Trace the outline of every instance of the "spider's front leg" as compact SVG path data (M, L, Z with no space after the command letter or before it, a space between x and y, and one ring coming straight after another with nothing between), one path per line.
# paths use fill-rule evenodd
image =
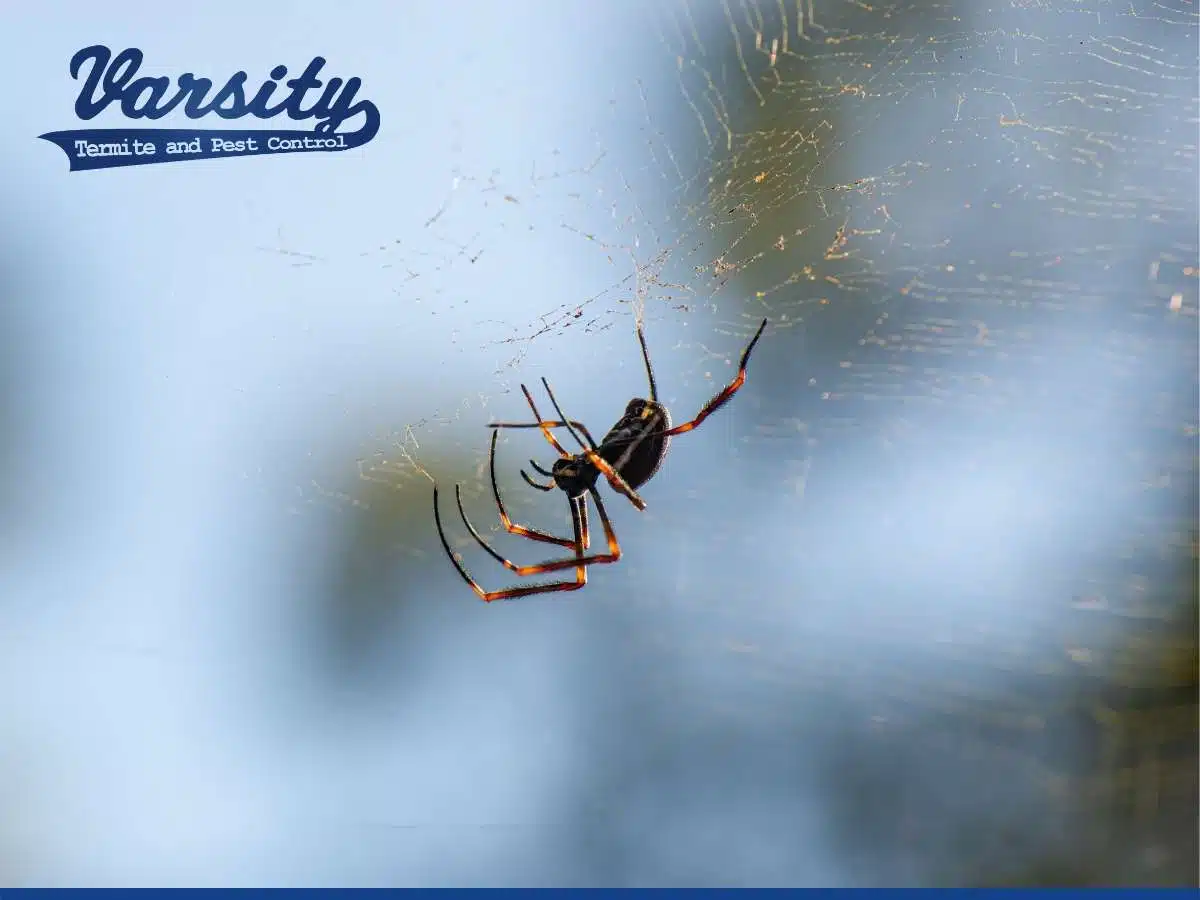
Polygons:
M538 428L543 430L553 428L573 428L579 430L593 447L597 445L594 439L583 423L576 421L546 420L527 423L519 423L497 422L489 423L486 427L494 429L506 428L511 429L523 429ZM562 450L555 443L556 449Z
M548 421L543 419L527 387L522 384L521 388L536 420L532 423L490 423L488 427L495 429L502 428L539 428L546 439L563 458L572 456L559 442L550 429L556 427L563 427L567 429L575 440L585 449L589 446L580 436L580 431L584 434L591 445L595 446L594 440L583 424L572 420L568 420L560 413L561 421Z

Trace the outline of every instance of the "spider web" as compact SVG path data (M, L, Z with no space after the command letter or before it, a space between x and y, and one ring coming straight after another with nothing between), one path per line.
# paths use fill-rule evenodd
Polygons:
M1195 551L1197 306L1196 7L1186 0L1152 3L887 4L726 1L715 5L668 2L637 30L650 64L616 84L602 124L520 169L472 170L466 136L451 149L450 189L416 240L386 242L361 254L409 309L424 309L448 326L456 358L481 360L491 379L399 428L383 426L356 450L356 479L313 479L303 502L421 524L384 543L421 566L444 563L422 549L429 478L463 481L467 507L483 510L490 501L483 423L526 416L516 382L536 382L542 352L568 353L580 369L640 365L630 320L645 318L658 368L669 371L676 417L717 391L759 320L772 322L751 371L759 399L740 394L741 460L765 463L768 474L750 485L726 480L750 508L767 496L788 497L789 543L818 548L835 505L869 510L876 495L908 492L900 511L943 496L923 459L986 482L1002 464L998 450L1057 423L1076 462L1056 485L1082 505L1077 530L1051 580L1058 604L946 611L934 621L869 600L850 634L812 623L801 654L796 632L775 630L793 596L766 596L756 609L723 603L739 591L739 574L708 570L709 594L696 597L689 569L698 559L770 539L770 526L728 522L696 537L693 492L662 503L653 535L687 535L662 551L680 557L661 590L705 615L696 631L660 637L648 601L629 598L654 655L723 660L767 683L813 686L833 667L851 667L855 684L885 685L861 706L864 727L884 732L912 721L940 723L924 746L935 754L968 740L1014 780L1085 793L1098 808L1133 810L1138 822L1159 821L1156 796L1193 791L1194 641L1168 626L1192 600L1195 585L1177 574ZM576 271L576 283L546 293L563 298L528 316L479 310L462 285L498 261L513 235L528 235L540 254ZM1050 732L1077 716L1087 718L1103 761L1085 772L1042 753L1010 750L1034 726ZM1025 497L1012 520L1031 534L1062 524L1036 497L1044 472L1007 483ZM750 725L761 709L717 695L706 712ZM892 650L930 639L930 664L899 666ZM541 516L538 498L511 492L510 512ZM832 473L849 460L864 469L852 492ZM904 522L886 521L859 539L868 550ZM1157 691L1148 711L1130 712L1129 690ZM1133 512L1119 522L1095 497L1106 492ZM630 561L620 578L650 577L651 564ZM1163 843L1142 844L1147 879ZM653 335L671 330L689 337L664 346ZM626 398L595 398L597 416ZM646 862L630 869L652 882L658 870ZM1078 701L1076 675L1097 688ZM983 581L992 557L979 548ZM1070 686L1043 690L1045 676Z
M640 109L644 158L632 167L603 150L575 167L535 161L527 179L455 174L451 198L427 220L433 240L406 259L435 259L435 265L407 269L395 292L414 300L444 295L454 267L479 262L487 242L480 231L465 242L460 236L463 221L488 221L492 232L520 226L510 210L567 196L579 202L577 212L560 217L557 228L598 248L621 276L547 310L530 324L475 322L477 334L493 324L512 333L496 340L498 372L521 366L529 344L557 331L609 329L623 302L688 312L725 310L725 330L747 335L762 313L778 328L794 327L826 305L858 313L864 327L834 348L840 372L818 372L825 400L859 396L869 381L886 392L899 389L886 367L977 346L980 355L1007 358L1034 350L1035 333L1018 329L1021 308L1064 311L1070 330L1091 340L1085 316L1108 312L1109 297L1079 291L1082 275L1120 265L1136 266L1145 291L1125 311L1134 322L1173 321L1184 345L1195 313L1195 247L1186 240L1195 214L1183 188L1195 174L1195 148L1185 124L1194 108L1193 61L1151 42L1171 27L1195 27L1189 4L1157 5L1143 15L1100 4L1014 5L1005 28L969 30L962 16L932 13L918 17L901 4L873 7L802 2L795 8L773 4L722 4L722 15L702 21L687 4L669 5L659 18L657 39L676 77L652 99L639 81L614 109ZM1028 223L1029 238L991 259L960 256L961 232ZM977 401L983 373L963 378L929 372L926 384L908 385L930 402ZM1072 77L1038 85L1039 70L1066 55ZM1147 342L1132 332L1108 336L1117 355ZM673 103L682 135L664 132L660 111ZM1148 188L1152 173L1178 182L1157 191ZM905 14L914 20L911 34L891 30ZM886 132L887 154L864 147ZM1158 250L1146 231L1172 235ZM596 147L610 146L614 138L596 131ZM439 413L442 420L463 414L467 405ZM649 212L646 196L671 202ZM1146 135L1132 125L1167 125ZM403 288L422 278L432 289Z

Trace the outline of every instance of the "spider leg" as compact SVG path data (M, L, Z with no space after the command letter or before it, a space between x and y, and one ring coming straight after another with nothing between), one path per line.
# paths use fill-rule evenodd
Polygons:
M655 379L644 334L642 322L638 322L637 329L637 334L642 350L645 366L649 384L649 399L657 403L657 395Z
M544 422L529 391L525 385L520 386L533 413L538 422L535 427L539 427L543 435L547 440L563 458L569 458L572 454L568 453L554 436L550 429ZM567 422L566 426L578 442L583 444L577 433Z
M557 485L553 480L553 473L542 467L533 460L530 460L530 465L539 473L552 479L548 484L542 484L535 481L523 470L519 470L521 477L532 487L541 491L546 492L554 490ZM537 423L490 423L488 427L494 429L493 436L499 432L495 429L506 428L539 428L545 425L549 427L556 427L568 424L561 422L541 422ZM582 429L590 441L591 438L582 423L571 423Z
M461 491L456 488L456 496L461 517L471 534L490 556L515 574L522 577L597 564L615 563L620 559L621 551L611 525L598 494L593 486L590 492L596 504L605 532L609 553L582 555L583 543L590 541L590 536L586 534L586 523L580 524L580 544L576 545L577 554L575 558L547 561L532 565L520 566L505 558L487 543L466 517L461 501ZM585 515L578 512L586 501L582 498L570 498L573 522L580 523Z
M496 449L499 432L493 430L489 455L490 479L501 522L506 531L537 541L554 544L569 548L576 548L578 537L574 540L556 537L552 535L514 523L508 515L499 491L495 465ZM527 476L526 480L535 487L544 490L550 490L554 487L545 488L533 482ZM469 522L468 527L475 533ZM456 495L460 492L456 489ZM461 499L459 505L461 511Z
M638 510L644 510L646 506L645 502L617 471L592 448L584 446L583 456L593 465L603 473L614 490L624 495ZM562 419L567 420L557 401L547 380L543 377L542 381L556 411ZM549 434L544 428L542 433Z
M536 461L531 459L530 464L533 469L541 474L553 478L553 473L540 466Z
M752 351L760 338L767 323L765 318L742 355L737 374L733 380L704 406L694 419L660 433L665 437L681 434L695 429L710 415L730 400L746 380L746 367Z
M547 492L554 490L557 485L552 472L540 466L536 461L531 459L529 464L533 469L541 474L550 478L550 482L544 485L535 481L522 469L520 473L523 479L531 486L539 490Z
M530 475L523 470L519 470L521 476L527 484L541 491L548 492L555 489L556 484L553 480L553 473L538 464L535 460L530 459L530 465L535 471L551 479L548 484L541 484L532 479ZM568 422L558 421L546 421L534 423L490 423L488 427L493 429L508 428L520 428L563 427L568 426ZM570 424L581 430L588 441L595 447L596 445L593 438L582 423L572 421Z
M586 427L580 422L573 420L569 422L556 420L552 421L547 420L530 423L516 423L500 422L488 423L487 428L512 428L517 429L540 428L555 428L572 426L580 431L592 447L599 446Z
M583 547L586 549L590 547L590 537L588 532L587 519L587 507L585 503L580 503L581 520L583 525ZM537 483L524 472L524 470L520 470L520 473L527 483L536 488L543 491L551 491L557 486L555 482L551 481L549 485L542 485ZM552 478L552 473L546 470L534 461L530 460L530 465L539 472Z
M484 603L545 593L571 591L581 589L587 582L587 570L582 566L576 566L576 580L526 586L486 592L468 573L457 554L453 552L446 537L440 518L440 509L438 501L438 489L435 482L434 489L434 504L435 522L439 536L444 549L458 573ZM572 502L572 519L576 538L575 549L577 558L582 558L582 549L587 539L586 511L581 512L582 501L578 504Z
M596 445L589 434L587 444L573 426L572 421L566 418L553 394L547 379L543 377L542 382L563 425L584 451L594 450ZM529 401L539 421L541 417L534 406L531 397ZM548 431L548 425L544 422L538 422L544 432Z
M544 485L534 481L523 469L518 471L522 477L531 487L544 492L549 492L554 490L556 485L552 482Z

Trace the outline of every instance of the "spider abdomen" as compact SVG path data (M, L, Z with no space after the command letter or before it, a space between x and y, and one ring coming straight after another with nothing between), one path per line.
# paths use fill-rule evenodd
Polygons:
M671 428L671 417L665 406L652 400L635 399L628 404L624 416L607 432L596 452L617 471L633 490L648 482L660 468L669 446L670 438L663 433Z

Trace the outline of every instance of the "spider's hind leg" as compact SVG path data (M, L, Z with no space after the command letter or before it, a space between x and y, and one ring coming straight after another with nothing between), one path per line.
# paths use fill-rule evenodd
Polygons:
M486 591L469 574L458 555L451 548L440 519L440 506L438 500L438 489L435 481L434 488L434 505L435 523L442 546L460 576L482 601L489 603L498 600L512 599L544 593L561 592L578 590L586 585L587 577L586 569L582 565L576 566L576 577L574 581L565 581L510 588L494 591ZM582 558L582 545L586 537L586 522L576 514L573 518L576 540L574 545L577 558Z
M573 523L576 527L579 543L572 542L572 546L576 551L576 557L521 566L507 559L488 544L468 520L462 507L460 490L456 491L460 514L467 528L480 546L498 562L518 576L523 577L597 564L614 563L620 559L621 552L611 525L597 494L593 487L591 494L595 502L603 524L609 552L603 554L583 555L582 549L590 540L587 524L586 497L569 498Z
M733 380L704 406L694 419L674 427L662 433L666 438L672 436L688 432L696 428L710 415L728 402L744 383L746 378L746 368L751 354L769 321L765 318L741 356L737 373Z

